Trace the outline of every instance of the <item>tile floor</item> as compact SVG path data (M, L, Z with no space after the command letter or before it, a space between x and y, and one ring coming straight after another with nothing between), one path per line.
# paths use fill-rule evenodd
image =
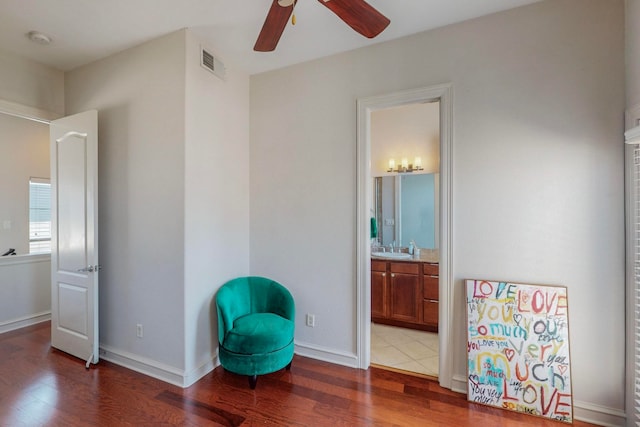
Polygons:
M437 377L438 373L439 347L438 334L422 331L372 323L371 328L371 363L375 364Z

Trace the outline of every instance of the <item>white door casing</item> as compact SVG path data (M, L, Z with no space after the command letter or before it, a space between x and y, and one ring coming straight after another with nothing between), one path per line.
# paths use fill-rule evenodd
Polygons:
M357 207L356 242L357 258L356 278L357 286L357 350L358 366L364 370L370 366L370 322L371 318L370 263L370 250L369 237L371 197L370 134L371 112L380 109L423 102L440 101L440 233L439 239L440 259L439 290L439 384L445 388L464 390L464 378L454 380L452 358L453 344L452 317L454 312L452 250L453 193L452 186L453 106L453 89L450 83L383 95L357 99Z
M98 251L98 202L97 147L97 111L93 110L52 121L50 127L51 180L52 217L51 292L52 299L51 345L56 348L86 361L86 367L98 361L98 272L99 268Z

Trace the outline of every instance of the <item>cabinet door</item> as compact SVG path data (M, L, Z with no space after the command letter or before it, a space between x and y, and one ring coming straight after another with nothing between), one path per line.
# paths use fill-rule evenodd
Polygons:
M389 296L390 302L389 306L390 310L389 316L391 319L415 323L419 322L419 317L420 307L422 300L420 290L420 276L414 274L398 273L391 273L391 278L389 284Z
M438 301L428 300L424 300L423 303L424 323L430 326L438 327L439 304Z
M423 299L438 301L439 299L439 277L431 275L425 275L423 281Z
M371 274L371 313L372 317L382 318L387 316L387 304L388 299L387 292L388 288L387 283L387 276L386 272L372 271Z

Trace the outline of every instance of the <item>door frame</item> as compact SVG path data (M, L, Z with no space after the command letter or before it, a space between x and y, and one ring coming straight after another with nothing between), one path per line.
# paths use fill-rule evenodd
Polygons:
M371 182L371 113L376 110L416 103L435 101L440 101L440 228L439 331L439 382L441 386L451 389L453 378L451 325L454 308L452 266L452 228L453 210L452 187L453 105L453 88L451 84L442 84L383 95L357 99L357 203L356 234L356 287L357 311L356 350L358 367L365 370L370 366L371 346L371 289L370 248L368 236L370 236L370 209L372 205Z

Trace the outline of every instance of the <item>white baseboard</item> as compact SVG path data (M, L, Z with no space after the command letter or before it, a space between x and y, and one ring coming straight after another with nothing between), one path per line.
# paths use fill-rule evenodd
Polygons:
M335 349L324 347L302 342L296 341L295 344L295 353L302 356L324 361L335 364L354 368L358 368L358 359L356 355L352 353L337 351Z
M43 322L51 320L51 311L44 311L46 312L37 313L32 315L26 316L20 318L14 319L0 323L0 334L29 326Z
M455 375L452 377L451 384L451 390L455 392L461 393L466 395L468 391L468 378L460 375Z
M137 355L124 351L113 349L105 345L101 345L99 354L102 359L132 370L180 387L185 388L191 385L210 372L220 363L216 356L215 360L207 361L201 366L188 373L184 371L162 363L155 360Z
M213 371L216 367L220 365L219 358L216 356L214 360L209 360L204 364L190 372L185 375L183 381L184 385L182 387L186 388L190 386L195 383L209 373Z
M624 411L584 402L574 400L573 404L574 408L574 419L602 426L613 427L620 427L626 425L626 415Z

